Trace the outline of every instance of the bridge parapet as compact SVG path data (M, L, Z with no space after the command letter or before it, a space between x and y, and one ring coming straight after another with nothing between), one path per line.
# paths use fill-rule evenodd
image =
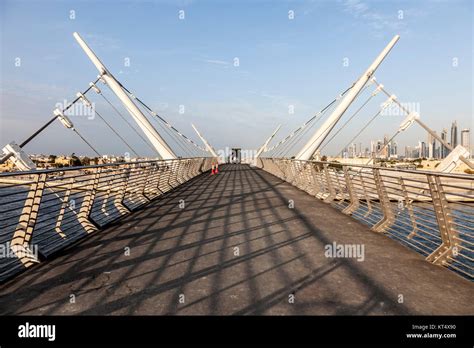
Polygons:
M209 157L166 160L157 160L78 167L0 174L0 282L10 277L91 233L98 231L107 224L127 214L166 192L188 181L198 175L210 169L215 159Z
M373 231L383 233L426 256L427 261L444 266L474 281L474 176L425 171L403 170L379 167L343 164L332 162L306 161L283 158L259 158L257 166L339 209L343 212L370 226Z

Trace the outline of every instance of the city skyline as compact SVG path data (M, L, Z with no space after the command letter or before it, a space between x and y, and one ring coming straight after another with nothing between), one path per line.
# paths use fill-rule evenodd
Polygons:
M403 153L399 152L398 142L393 140L389 144L387 135L382 139L371 140L368 147L364 147L362 142L354 143L343 151L343 157L371 157L378 152L381 158L411 158L422 157L432 159L441 159L446 157L450 151L444 147L441 143L428 133L426 142L420 139L417 145L405 145ZM464 146L470 153L472 158L471 137L470 128L459 128L456 119L451 124L450 139L446 138L448 144L452 145L454 149L458 145ZM442 128L440 134L447 134L447 128ZM385 150L383 145L387 145ZM416 153L419 155L412 155ZM438 132L434 130L436 134Z

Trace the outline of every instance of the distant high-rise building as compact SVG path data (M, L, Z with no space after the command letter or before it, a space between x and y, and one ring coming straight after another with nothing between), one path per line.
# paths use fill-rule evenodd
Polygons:
M428 158L436 158L436 138L430 134L428 134Z
M464 129L462 130L461 131L461 145L467 149L469 151L471 151L470 146L470 130L468 129Z
M441 144L440 153L440 158L445 158L448 154L448 148ZM441 133L441 138L443 141L448 142L447 139L447 129L443 129Z
M389 150L388 152L390 157L397 157L398 153L398 146L397 142L393 141L389 144Z
M354 144L350 145L348 151L349 149L349 158L354 158L356 157L357 147L356 143L352 143Z
M376 151L376 146L377 142L373 140L372 140L370 144L370 151L373 155Z
M383 144L381 140L377 140L376 147L376 153L378 157L382 157L383 155L382 151L383 147Z
M344 148L342 152L342 158L348 158L348 148Z
M388 158L390 154L390 145L388 141L389 137L390 136L386 135L384 137L381 154L380 154L382 158Z
M382 151L382 150L384 146L381 140L373 140L372 142L371 140L370 149L371 157L376 157L380 158L384 156L384 151Z
M451 145L453 148L454 149L458 144L458 136L457 138L458 132L457 127L457 123L458 122L454 121L451 126Z
M421 157L426 157L427 153L427 147L425 142L421 141L419 141L418 148L418 157L423 158Z

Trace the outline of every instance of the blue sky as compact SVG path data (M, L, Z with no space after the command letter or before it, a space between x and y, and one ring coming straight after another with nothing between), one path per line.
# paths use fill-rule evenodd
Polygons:
M1 42L1 93L0 144L23 140L51 116L56 103L72 99L96 77L97 71L74 40L71 33L78 31L115 76L126 86L184 133L197 140L190 125L194 123L217 150L233 145L248 149L257 148L279 123L284 124L277 141L305 121L352 83L365 69L395 34L401 34L401 39L376 73L377 79L401 100L419 108L423 120L438 131L456 119L460 128L473 128L473 6L471 1L183 1L4 1L0 2ZM68 130L57 122L25 148L30 153L70 153L91 154L90 150ZM97 118L74 117L75 126L103 153L121 154L127 150ZM379 95L347 128L326 147L328 153L338 152L348 139L364 125L385 99ZM392 135L404 117L391 115L376 120L355 142L368 146L370 141ZM149 149L121 123L100 99L92 95L98 111L113 122L143 155L150 155ZM426 139L426 134L415 125L398 139L400 148ZM179 18L179 10L185 10L185 20ZM184 115L179 113L179 105L185 105ZM288 19L288 11L294 11L294 19ZM107 95L118 105L116 98L108 91ZM15 66L16 58L21 58L21 66ZM288 113L290 104L295 109L293 114ZM123 66L128 57L131 66ZM234 66L234 58L238 58L239 66ZM343 66L346 57L350 65ZM70 19L71 9L76 18Z

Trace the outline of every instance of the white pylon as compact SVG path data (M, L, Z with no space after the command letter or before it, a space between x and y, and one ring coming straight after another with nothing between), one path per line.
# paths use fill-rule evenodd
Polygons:
M89 58L96 67L103 79L119 99L150 141L156 150L163 159L177 159L176 155L141 111L135 104L130 97L124 90L112 74L108 71L104 65L77 32L74 32L73 35L76 40Z
M219 157L213 148L207 141L200 133L197 129L193 124L191 124L193 128L197 134L198 136L204 144L207 150L207 151L211 153L213 157Z
M265 152L269 143L277 133L281 127L281 125L278 125L278 126L274 132L272 134L265 142L260 148L257 152L255 156L255 158L258 158L264 150Z
M310 160L314 155L339 120L369 80L373 75L375 71L399 39L399 35L396 35L384 49L364 73L357 81L334 110L333 112L323 124L297 154L294 159L303 160Z

